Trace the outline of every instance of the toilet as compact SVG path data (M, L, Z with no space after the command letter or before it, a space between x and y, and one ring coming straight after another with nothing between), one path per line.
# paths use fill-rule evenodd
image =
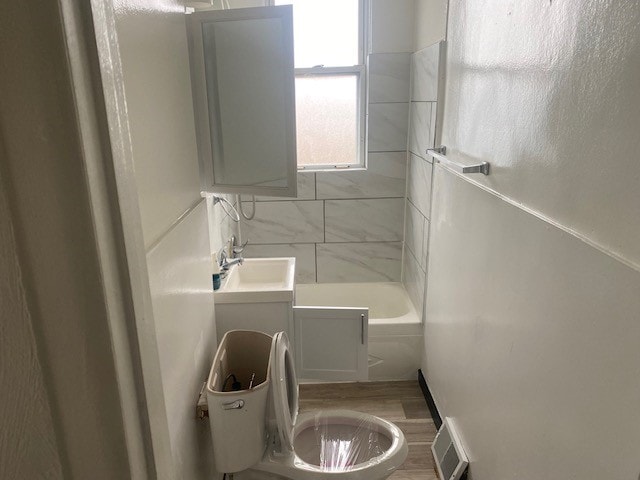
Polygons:
M221 473L233 473L233 480L285 479L298 480L315 480L331 478L345 480L380 480L388 478L406 459L408 448L403 433L396 425L378 417L350 410L326 410L298 415L298 387L293 358L286 332L280 332L271 337L260 332L242 331L235 330L224 335L214 361L207 385L207 394L216 468ZM230 375L235 361L239 377L252 377L252 388L232 392L220 390L221 380ZM261 356L248 368L250 362L246 357ZM270 344L268 359L266 354L267 338Z

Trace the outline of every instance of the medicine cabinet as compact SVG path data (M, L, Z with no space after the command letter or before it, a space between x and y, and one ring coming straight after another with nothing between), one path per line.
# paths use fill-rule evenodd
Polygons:
M187 15L187 27L202 191L213 192L295 197L297 168L296 155L294 60L293 53L293 27L292 6L265 7L197 12Z

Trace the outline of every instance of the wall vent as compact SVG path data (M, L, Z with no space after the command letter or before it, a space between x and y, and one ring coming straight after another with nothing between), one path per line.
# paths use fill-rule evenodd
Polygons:
M446 417L444 420L440 429L437 434L431 447L440 480L459 480L467 469L468 463L468 459L463 449L451 418Z

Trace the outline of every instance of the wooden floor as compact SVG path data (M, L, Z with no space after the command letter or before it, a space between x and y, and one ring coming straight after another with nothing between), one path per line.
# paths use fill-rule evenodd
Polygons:
M342 408L372 414L395 423L403 431L409 446L409 454L404 464L389 479L394 480L439 480L434 470L433 459L430 448L436 433L436 429L417 381L394 382L345 383L333 384L300 384L300 413L317 410Z

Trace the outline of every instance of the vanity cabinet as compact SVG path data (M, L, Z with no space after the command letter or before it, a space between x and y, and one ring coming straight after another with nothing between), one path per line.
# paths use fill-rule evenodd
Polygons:
M328 307L303 307L293 306L294 330L293 344L296 361L297 376L303 380L346 381L368 381L368 308Z
M276 258L246 259L243 263L232 266L219 289L214 294L215 312L218 343L229 330L255 330L271 335L281 331L286 332L294 351L297 376L300 380L317 381L368 381L368 308L308 306L295 306L295 257Z

